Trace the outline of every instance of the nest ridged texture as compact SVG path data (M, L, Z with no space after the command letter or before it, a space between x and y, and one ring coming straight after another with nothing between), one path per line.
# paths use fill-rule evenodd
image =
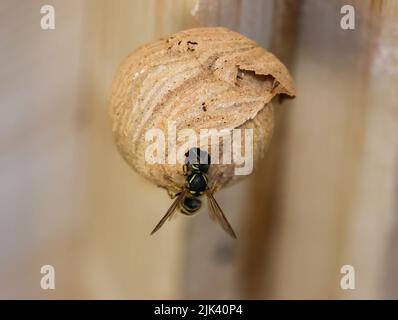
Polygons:
M272 98L279 94L295 96L295 88L291 77L285 66L272 54L268 52L252 40L238 33L219 27L217 28L199 28L182 31L138 48L129 55L119 68L114 79L109 97L109 111L115 141L120 152L124 158L138 173L171 192L178 192L184 185L185 179L181 164L149 164L145 158L145 150L150 143L144 139L147 129L156 128L163 130L167 138L168 124L174 121L177 131L188 128L192 129L199 134L200 129L217 129L254 128L254 166L262 156L271 138L274 125ZM234 173L235 163L223 165L210 165L209 180L217 178L217 189L239 179ZM177 141L177 147L183 143Z

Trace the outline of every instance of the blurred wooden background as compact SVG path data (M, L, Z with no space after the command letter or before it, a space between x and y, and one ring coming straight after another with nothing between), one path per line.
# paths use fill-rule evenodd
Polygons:
M0 0L0 104L3 115L0 121L0 178L0 298L356 298L398 298L397 208L398 168L398 5L397 1L235 0L95 0L47 1L56 9L56 30L40 30L40 0L19 1ZM232 242L204 213L194 219L181 216L152 237L147 235L170 204L167 194L135 174L123 161L113 145L106 116L106 96L116 67L131 50L144 43L179 30L200 25L223 25L249 36L277 55L290 68L298 88L298 97L277 107L277 128L269 151L260 170L243 182L216 195L239 235L239 241ZM40 290L40 266L51 263L56 269L56 291ZM356 290L346 291L340 289L340 267L345 264L354 265L356 272ZM341 30L340 7L351 3L356 9L356 30Z

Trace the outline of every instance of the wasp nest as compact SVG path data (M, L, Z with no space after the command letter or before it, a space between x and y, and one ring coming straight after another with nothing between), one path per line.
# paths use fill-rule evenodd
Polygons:
M202 129L214 129L225 133L237 129L253 128L253 159L254 165L263 154L271 138L274 124L272 98L279 94L296 95L292 79L286 67L273 55L262 48L255 42L238 33L222 28L197 28L179 32L168 37L145 45L132 52L119 68L114 79L109 98L109 109L114 137L119 150L126 161L140 174L171 193L179 191L184 184L183 166L179 163L170 163L169 153L184 147L185 139L176 139L176 150L170 151L168 139L184 129L191 129L199 135ZM217 189L238 179L235 169L243 166L232 156L231 163L211 164L209 172L209 181L217 179ZM165 156L160 156L164 163L153 163L147 159L148 146L152 144L146 135L149 129L161 129L166 140ZM211 143L219 145L221 163L223 158L223 138L216 141L209 139L204 143L201 138L196 145L209 151L211 157L215 158ZM176 129L171 137L170 127ZM246 148L243 140L241 152Z

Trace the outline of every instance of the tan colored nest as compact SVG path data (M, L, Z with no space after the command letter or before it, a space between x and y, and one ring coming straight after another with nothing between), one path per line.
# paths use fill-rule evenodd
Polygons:
M219 129L254 128L254 164L261 158L271 138L274 124L271 99L278 94L295 95L295 90L292 79L287 69L276 57L259 46L256 42L225 28L197 28L179 32L168 37L145 45L132 52L119 68L114 79L109 98L109 112L112 123L112 129L118 149L124 158L138 173L171 192L177 192L183 187L185 180L181 164L149 164L145 159L145 151L150 143L144 139L148 129L155 128L161 129L167 135L168 123L175 121L177 131L186 128L192 129L199 134L200 129L209 128ZM210 180L217 176L218 189L239 178L233 173L237 163L212 166L208 174ZM177 142L177 148L184 142Z

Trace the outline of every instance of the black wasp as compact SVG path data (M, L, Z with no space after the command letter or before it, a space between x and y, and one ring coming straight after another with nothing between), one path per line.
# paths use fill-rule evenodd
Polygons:
M227 233L234 238L236 238L235 233L225 216L222 210L216 201L213 195L214 190L209 187L207 173L210 167L211 159L209 154L199 148L191 148L185 155L186 159L183 168L186 179L185 185L182 191L177 194L175 200L167 212L156 226L151 233L152 236L165 222L167 220L172 218L176 213L178 208L183 214L189 215L193 215L201 208L202 202L200 198L204 193L207 197L209 205L209 214L212 219L218 222Z

